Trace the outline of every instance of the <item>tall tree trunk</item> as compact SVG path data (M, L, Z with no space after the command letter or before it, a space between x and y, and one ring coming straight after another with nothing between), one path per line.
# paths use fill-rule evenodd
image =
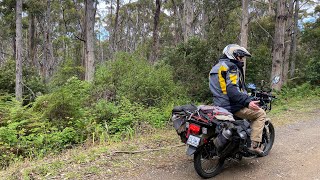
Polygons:
M294 0L296 1L295 5L294 20L294 30L292 38L292 46L291 59L290 72L290 76L291 78L294 77L295 71L295 64L297 48L297 43L298 27L298 22L299 4L299 0Z
M181 13L179 13L178 8L176 4L175 0L172 0L173 10L174 14L173 12L174 20L174 42L176 46L180 41L181 43L181 32L183 32L183 27L181 26L182 22L182 20Z
M86 32L86 19L85 14L84 16L82 12L77 19L78 23L79 28L80 27L79 31L81 35L79 36L81 37L75 36L79 41L80 39L80 47L77 46L77 44L73 44L73 48L77 48L80 50L76 52L75 51L76 58L77 56L76 60L79 62L81 62L82 68L83 66L85 70L86 68ZM73 2L74 6L78 12L81 12L82 10L82 3L74 0ZM81 80L85 80L85 76L86 72L80 74L80 78Z
M22 81L22 0L17 0L16 3L16 51L15 55L16 65L16 77L15 94L16 98L18 101L22 101L22 90L23 86Z
M63 20L63 24L60 25L63 27L63 32L64 36L67 36L67 31L68 33L65 19L65 14L64 10L65 12L64 6L62 0L59 1L60 5L60 8L61 12L60 12L62 20ZM67 60L66 59L68 56L69 58L68 47L65 41L65 38L63 38L63 60Z
M285 45L284 61L283 70L283 74L282 78L283 80L283 84L286 84L288 80L289 63L291 48L292 31L293 29L292 23L293 7L294 1L292 0L288 0L289 7L286 12L287 16L286 14L287 19L286 24L286 28Z
M49 77L52 75L53 71L54 58L53 53L53 48L51 36L51 0L47 0L47 9L45 17L45 29L44 34L45 44L44 49L45 47L44 57L45 55L45 61L42 65L44 66L44 82L47 83L48 83Z
M36 34L35 29L35 17L33 13L30 13L29 16L29 32L28 49L28 53L29 65L30 63L31 67L35 67L37 65L36 60L36 51L35 38Z
M117 35L118 31L117 33L118 24L119 14L120 4L120 0L117 0L116 3L116 11L114 25L112 39L112 51L113 53L117 51L118 47L117 49Z
M184 41L187 42L190 37L193 36L193 30L192 26L193 18L193 0L184 0L184 16L185 22L184 20L185 26L184 37Z
M86 66L85 67L85 80L90 82L93 81L95 69L94 71L94 62L95 58L94 51L94 34L95 14L95 8L94 4L95 0L85 0L85 45L86 43L85 62Z
M158 56L159 48L159 37L158 28L160 16L161 0L156 0L156 8L154 16L154 20L153 37L153 49L152 53L150 57L150 61L153 63L157 60Z
M141 37L139 34L140 24L139 26L140 20L138 11L140 10L137 10L135 18L136 19L134 27L134 34L135 34L137 35L133 37L133 43L134 45L133 46L135 50L137 48L137 44L140 42L138 42L140 37Z
M100 63L103 63L104 61L104 50L102 45L101 34L100 32L99 34L99 43L100 57ZM101 22L99 25L99 29L101 29Z
M209 1L207 0L203 0L202 5L202 16L201 31L201 35L202 39L207 39L207 27L209 19L208 12L208 8L207 6L209 5Z
M272 69L271 78L278 76L281 78L279 83L272 86L276 90L280 90L282 86L283 82L282 76L283 72L283 68L284 50L284 45L285 25L285 19L286 21L285 12L285 0L278 0L277 3L276 21L275 28L275 32L273 49L272 56L273 56L272 61Z
M240 46L247 48L248 36L248 26L249 14L248 10L249 4L249 0L242 0L242 14L241 27L240 42ZM244 77L245 77L246 65L246 58L244 61L244 65L243 69L244 73Z
M268 14L270 15L274 15L273 5L273 1L275 0L268 0Z

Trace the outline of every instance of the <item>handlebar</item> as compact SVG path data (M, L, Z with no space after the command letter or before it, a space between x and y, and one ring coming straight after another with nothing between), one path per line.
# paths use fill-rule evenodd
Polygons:
M271 105L273 100L277 98L275 96L271 94L271 91L256 90L252 90L251 97L251 99L256 101L260 101L259 104L260 107L266 111L269 110L271 110L272 106Z

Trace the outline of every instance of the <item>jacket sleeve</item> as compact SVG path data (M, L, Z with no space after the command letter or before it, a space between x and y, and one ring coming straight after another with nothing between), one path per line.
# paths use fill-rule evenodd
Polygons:
M243 105L244 107L248 107L248 106L251 101L250 97L245 93L240 90L239 84L240 79L239 75L240 75L239 69L234 65L229 68L226 73L226 80L227 88L226 86L227 92L227 94L231 102L234 103Z

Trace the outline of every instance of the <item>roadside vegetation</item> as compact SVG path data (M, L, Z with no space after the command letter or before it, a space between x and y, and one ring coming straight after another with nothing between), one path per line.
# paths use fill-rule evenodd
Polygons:
M246 82L258 85L263 79L268 87L273 76L277 75L281 76L281 82L276 93L277 98L270 116L277 125L283 125L303 118L319 111L320 83L320 5L316 6L312 0L299 5L300 1L296 0L263 3L233 0L225 1L163 1L139 0L135 1L67 0L62 1L42 0L5 0L0 2L0 89L0 170L0 179L30 179L65 178L76 179L87 176L100 177L112 175L126 167L134 166L139 159L134 159L130 162L118 159L110 154L120 150L131 151L146 149L154 149L179 144L176 134L170 123L171 110L175 106L187 104L212 104L212 95L208 86L208 73L221 55L223 48L229 44L238 43L246 47L253 56L246 61ZM302 6L314 8L314 12L310 12ZM303 21L312 16L314 21ZM286 2L289 9L282 8Z
M10 69L14 68L10 63L6 66L1 67L0 74L1 91L0 100L0 166L4 169L14 162L36 159L47 157L78 146L88 146L103 145L135 138L140 134L151 134L159 129L171 129L169 124L171 111L174 106L192 103L197 104L211 104L211 94L207 85L207 74L212 63L208 55L205 41L194 39L188 42L168 51L157 64L152 65L137 52L132 54L124 53L118 53L114 61L109 61L98 67L93 83L80 80L81 67L76 66L70 62L62 65L48 85L44 85L39 79L34 78L33 72L29 70L30 78L26 79L26 86L31 90L26 92L23 106L15 100L13 94L14 75ZM306 83L300 84L292 83L283 88L281 92L276 92L278 99L275 104L272 116L277 117L284 117L280 124L291 120L282 113L299 110L308 113L319 103L320 91L319 86L311 81L307 82L309 77L305 76L299 79L305 79ZM257 82L254 76L250 75L248 81Z
M82 144L72 149L67 150L63 150L59 153L53 153L52 151L44 157L26 158L22 161L18 161L13 163L5 170L0 171L0 179L44 179L48 178L69 179L76 179L88 177L94 178L105 177L103 178L112 177L122 174L123 172L138 173L133 169L140 168L142 161L149 166L161 167L163 163L170 163L157 160L149 157L168 156L174 151L177 151L176 146L183 145L167 118L163 122L163 126L156 128L149 124L144 126L142 131L136 131L130 136L125 136L120 139L109 134L110 138L103 141L93 142L92 140ZM295 122L311 120L317 117L320 113L320 105L316 102L320 102L319 89L310 89L310 85L305 84L287 92L279 94L271 112L267 114L272 120L276 127L283 126ZM123 152L138 152L133 154L121 153ZM300 89L301 93L294 92ZM297 94L292 97L292 93ZM172 156L171 160L176 158ZM303 95L305 92L308 96Z

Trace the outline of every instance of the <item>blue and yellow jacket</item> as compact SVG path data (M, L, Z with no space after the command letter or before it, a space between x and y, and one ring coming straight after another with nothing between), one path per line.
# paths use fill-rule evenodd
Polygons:
M223 58L219 60L219 63L214 66L211 70L209 76L209 85L210 89L213 94L213 99L214 105L222 107L233 113L237 112L244 107L248 107L251 100L246 91L244 79L242 71L236 64L230 61L230 59Z

